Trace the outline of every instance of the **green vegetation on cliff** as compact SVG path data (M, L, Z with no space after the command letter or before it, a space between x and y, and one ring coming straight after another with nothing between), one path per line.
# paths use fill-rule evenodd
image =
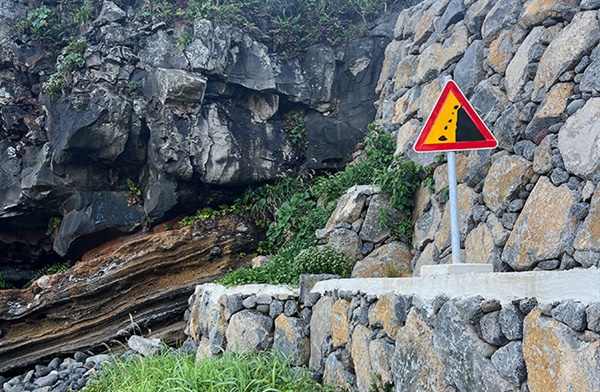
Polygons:
M376 124L370 124L366 141L367 159L349 165L344 171L312 179L304 177L296 178L284 177L276 183L249 189L236 205L246 206L257 221L267 227L267 240L262 242L258 250L261 254L270 254L274 257L264 266L257 268L244 268L232 271L219 282L228 286L254 283L285 284L296 284L301 273L335 273L348 278L355 260L346 260L345 256L327 247L317 248L316 230L325 226L340 197L352 186L375 184L380 186L383 193L387 194L393 207L406 217L410 216L413 203L413 194L421 183L418 166L407 158L394 157L395 141L391 134ZM382 221L390 226L395 239L407 239L411 235L412 223L409 219L393 221L381 215Z
M251 34L271 47L271 49L285 57L297 57L303 54L309 46L317 44L337 45L357 37L379 16L395 5L400 0L190 0L144 0L132 5L137 11L136 20L143 22L155 23L164 21L208 19L217 23L233 25ZM46 5L36 6L32 3L25 19L17 24L18 33L25 33L35 40L48 44L59 44L70 40L81 26L85 26L99 14L102 3L89 0L60 1L58 6ZM122 0L114 0L115 4L123 8Z
M298 57L311 45L320 44L334 45L345 42L359 35L366 25L400 0L222 0L189 0L186 11L180 10L180 14L184 14L191 19L207 19L220 23L231 24L256 35L268 35L266 41L274 51L288 57ZM162 2L164 7L165 0L147 0L147 2L157 3Z

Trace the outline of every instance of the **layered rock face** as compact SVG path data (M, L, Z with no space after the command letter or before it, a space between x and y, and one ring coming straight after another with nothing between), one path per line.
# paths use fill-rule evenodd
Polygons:
M53 96L42 92L43 82L64 64L72 49L56 50L19 34L15 26L29 11L19 4L4 0L0 4L0 81L0 152L0 232L44 231L51 217L64 218L53 242L53 250L60 256L74 257L109 238L141 228L144 222L154 222L183 209L206 204L210 198L225 200L239 187L271 180L284 173L295 173L307 168L323 169L343 167L374 117L375 86L381 68L384 48L390 40L394 14L386 15L365 37L339 47L311 46L302 59L284 59L243 31L204 20L176 24L174 28L163 23L143 24L136 16L143 4L133 3L122 8L106 0L97 18L82 27L78 36L86 40L82 58L85 64L67 76ZM299 142L286 133L286 117L295 114L305 126L306 136ZM128 179L139 192L140 201L132 206L125 203L124 193L130 189ZM30 240L48 256L53 257L44 234ZM13 251L11 265L19 261ZM0 251L11 248L3 242ZM15 243L25 243L18 236Z
M436 161L436 153L417 154L411 149L443 86L444 77L451 76L460 87L500 143L497 149L458 153L457 160L460 236L464 262L493 264L496 270L566 269L598 265L600 258L597 206L600 165L598 130L600 40L599 3L594 1L476 1L449 0L443 1L426 1L401 13L395 26L395 38L388 47L378 88L380 94L377 119L397 133L397 154L403 154L426 166ZM412 262L414 273L418 274L421 265L447 262L450 255L449 214L444 190L447 185L447 166L438 166L434 174L435 191L424 189L417 192L413 217L416 221L413 244L418 252Z
M115 240L110 244L95 250L83 261L65 272L40 278L27 290L0 290L0 373L37 363L44 358L103 346L137 331L163 336L167 343L181 342L182 316L197 282L215 280L232 268L247 264L251 253L255 251L260 236L254 225L235 214L213 220L203 221L181 229L139 234Z

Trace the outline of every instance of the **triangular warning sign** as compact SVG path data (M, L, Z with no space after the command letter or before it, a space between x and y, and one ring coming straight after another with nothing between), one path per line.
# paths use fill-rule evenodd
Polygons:
M454 81L450 80L446 84L414 146L416 152L454 151L461 150L486 149L494 148L498 145L497 141L483 122Z

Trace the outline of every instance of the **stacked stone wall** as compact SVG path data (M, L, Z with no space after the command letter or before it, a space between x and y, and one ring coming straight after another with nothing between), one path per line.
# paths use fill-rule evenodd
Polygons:
M198 345L197 359L218 355L224 350L242 351L272 349L280 350L289 357L294 365L307 365L316 377L343 390L372 391L374 384L379 390L412 391L548 391L575 390L579 392L600 390L600 380L597 370L600 366L600 302L587 303L570 299L552 303L538 303L537 298L522 298L505 301L477 296L463 298L440 295L431 301L424 301L416 295L403 295L392 292L376 295L369 293L366 279L361 290L330 290L320 294L305 287L300 292L283 287L254 285L227 289L215 284L198 286L186 313L188 341ZM309 287L314 283L315 277L308 277Z
M443 87L446 75L452 77L498 140L497 149L460 152L457 157L457 169L461 235L464 262L493 264L496 271L550 270L597 266L600 259L600 150L600 117L600 30L598 1L478 0L429 0L401 12L395 27L395 39L389 44L378 86L379 94L377 120L397 134L397 154L405 155L425 166L436 163L436 153L416 154L412 148ZM443 163L434 170L435 190L421 189L417 195L413 217L416 221L413 244L417 252L412 261L413 273L418 275L421 265L446 263L450 256L449 210L445 202L447 167Z

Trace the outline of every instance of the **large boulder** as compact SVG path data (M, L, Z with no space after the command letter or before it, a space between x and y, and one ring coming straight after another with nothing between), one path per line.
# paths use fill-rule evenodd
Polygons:
M123 192L81 192L67 199L64 204L64 216L54 242L54 248L57 253L62 256L69 254L81 254L92 247L99 245L116 234L125 234L143 226L145 217L143 209L140 205L129 205L127 198Z
M565 185L554 187L546 177L541 177L533 190L515 224L502 253L502 260L516 270L530 270L542 261L561 257L575 233L577 225L577 220L571 213L571 208L576 201L570 189Z
M600 98L591 98L585 105L566 121L558 136L558 146L564 161L566 169L570 172L584 178L590 179L600 171L600 151L594 144L589 141L596 140L600 137L600 131L596 125L600 119Z
M573 389L584 392L594 391L600 389L600 377L597 370L600 366L600 340L595 336L588 340L583 340L579 335L564 324L554 319L543 316L539 310L533 310L525 319L525 334L523 342L523 355L527 367L528 383L530 390L568 390Z

